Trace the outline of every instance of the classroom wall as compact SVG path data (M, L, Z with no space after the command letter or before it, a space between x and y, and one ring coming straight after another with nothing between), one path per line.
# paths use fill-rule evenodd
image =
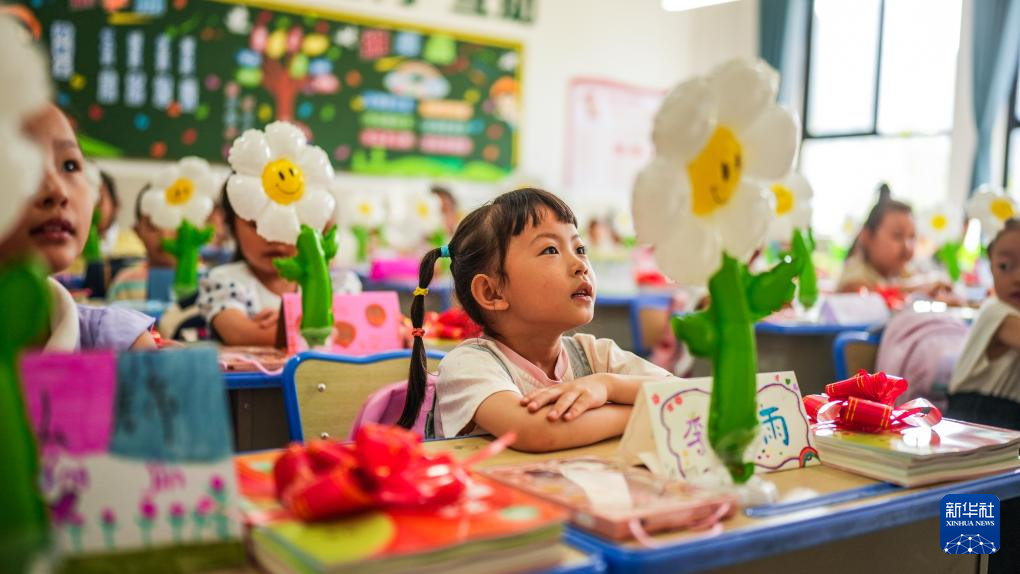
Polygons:
M567 87L571 79L582 76L602 78L664 90L695 73L701 73L732 57L754 57L757 47L757 0L742 0L729 4L679 13L663 12L659 0L535 0L537 19L532 25L508 21L493 16L485 17L453 13L454 0L416 0L409 6L402 0L276 0L280 4L315 7L519 40L525 45L520 152L520 175L501 186L449 182L467 209L506 187L520 183L540 184L556 191L562 187L565 149ZM133 207L135 194L162 162L143 161L102 161L117 179L124 205ZM430 182L424 180L363 177L341 174L337 175L345 189L376 189L390 193L423 188ZM134 221L131 207L119 214L123 226ZM494 12L502 1L488 2Z

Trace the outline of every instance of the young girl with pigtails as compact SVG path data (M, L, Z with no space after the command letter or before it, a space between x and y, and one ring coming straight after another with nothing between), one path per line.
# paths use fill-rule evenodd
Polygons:
M413 343L407 398L399 424L411 429L422 409L427 382L426 359L423 341L424 301L438 258L449 257L456 295L468 316L483 328L483 337L465 340L440 362L435 398L426 427L426 435L440 437L517 432L514 449L541 452L587 445L623 433L637 392L643 382L670 376L668 372L618 347L614 341L583 334L564 334L589 323L593 317L596 289L595 278L576 227L576 218L568 206L556 196L540 189L526 188L506 193L470 213L459 225L448 246L429 251L420 263L419 282L411 307Z

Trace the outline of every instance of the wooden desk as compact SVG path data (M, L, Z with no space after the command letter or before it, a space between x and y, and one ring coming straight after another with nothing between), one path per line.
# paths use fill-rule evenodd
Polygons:
M928 573L975 574L987 563L987 557L943 554L939 546L939 500L947 493L981 493L997 495L1002 501L1020 496L1020 471L980 479L914 489L903 489L822 465L767 475L779 489L781 501L807 500L837 493L865 493L871 496L819 506L798 508L791 503L746 509L724 522L722 532L710 537L693 531L656 536L662 547L646 548L633 543L615 544L571 527L565 540L583 549L601 554L612 572L713 572L722 574L823 572L829 574ZM587 447L546 454L527 454L509 450L479 464L483 467L581 455L611 456L616 451L617 439ZM426 448L435 451L446 450L458 457L466 457L488 444L486 437L430 441ZM1020 540L1007 541L1004 527L1002 544L1020 544ZM1020 518L1006 515L1003 524Z

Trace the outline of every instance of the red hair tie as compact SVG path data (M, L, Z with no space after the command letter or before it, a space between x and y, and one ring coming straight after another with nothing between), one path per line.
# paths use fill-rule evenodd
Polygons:
M412 329L411 333L413 337L423 338L425 334L425 330L422 328L414 328L416 329Z

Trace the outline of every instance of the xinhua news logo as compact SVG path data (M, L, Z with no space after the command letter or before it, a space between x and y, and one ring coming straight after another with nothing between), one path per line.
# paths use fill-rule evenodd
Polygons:
M984 494L953 494L942 497L941 504L940 543L943 551L949 554L991 554L997 552L1000 547L1000 521L999 500L996 496Z

